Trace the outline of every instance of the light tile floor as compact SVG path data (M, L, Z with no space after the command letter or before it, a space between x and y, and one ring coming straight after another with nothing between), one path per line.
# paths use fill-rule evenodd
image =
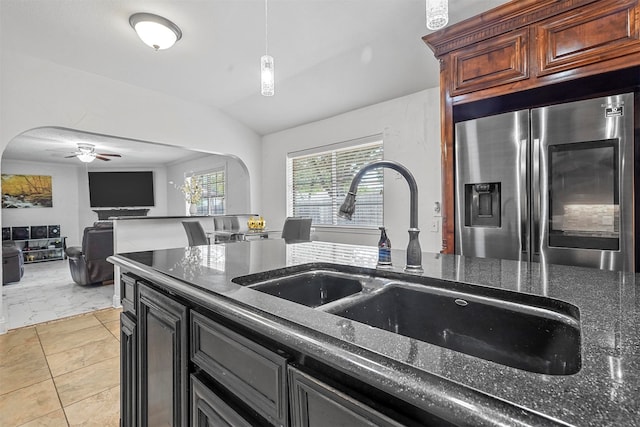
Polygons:
M68 260L25 264L25 273L22 279L18 282L7 284L2 287L5 320L8 330L94 311L112 306L113 290L113 285L95 285L81 286L76 284L71 278Z
M119 400L119 317L121 309L108 308L91 313L13 330L4 335L0 335L0 427L50 426L118 426L120 413Z

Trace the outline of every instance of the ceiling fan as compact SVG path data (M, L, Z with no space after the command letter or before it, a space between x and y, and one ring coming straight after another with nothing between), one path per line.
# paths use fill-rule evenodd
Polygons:
M85 163L89 163L96 159L96 158L104 161L108 161L112 160L108 157L121 157L121 154L107 153L95 153L95 147L93 144L85 143L79 143L77 146L77 150L71 155L64 157L69 158L77 157L80 161Z

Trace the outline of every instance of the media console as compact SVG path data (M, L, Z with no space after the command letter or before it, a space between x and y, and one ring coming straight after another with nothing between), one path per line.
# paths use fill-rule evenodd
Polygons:
M99 210L95 209L94 212L98 214L98 220L106 220L112 217L133 216L147 216L149 209L103 209Z
M17 247L21 248L24 261L24 263L31 263L58 260L63 260L65 257L66 241L66 237L57 237L49 237L32 239L18 240L13 240Z

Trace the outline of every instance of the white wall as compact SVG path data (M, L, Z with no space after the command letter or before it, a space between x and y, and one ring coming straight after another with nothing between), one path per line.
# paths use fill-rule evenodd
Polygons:
M439 87L427 90L339 115L331 118L265 136L263 140L263 156L261 193L263 209L262 213L269 224L282 224L286 216L286 153L383 133L385 159L398 161L409 169L416 179L419 191L419 222L421 247L424 251L439 252L441 247L440 218L433 215L433 203L441 200L440 132ZM408 243L409 211L409 191L405 179L391 170L385 173L384 203L384 219L393 247L404 249ZM315 227L315 239L344 243L376 245L379 235L378 229L364 233L353 230L349 232ZM438 232L431 232L433 220L437 223Z
M255 132L216 109L205 105L192 102L31 57L6 49L1 49L0 56L0 152L16 136L30 129L46 126L55 126L107 135L184 147L206 152L234 156L240 159L246 167L251 184L257 183L261 175L261 139ZM259 210L260 196L255 192L250 195L252 209Z
M220 111L205 105L191 102L167 95L28 56L3 47L0 52L0 152L4 151L7 144L19 134L38 127L55 126L101 134L184 147L213 153L232 155L242 160L247 169L251 188L255 188L261 176L261 139L255 132ZM260 211L260 198L258 192L251 192L250 197L252 210ZM0 333L4 333L5 327L2 298L0 293Z
M2 209L2 227L40 225L60 225L62 234L67 237L67 246L77 246L81 245L84 227L90 226L99 218L90 206L87 168L80 166L72 166L53 163L32 162L3 159L0 167L3 174L19 174L48 175L52 176L53 208ZM130 171L149 170L153 171L154 179L155 206L150 208L149 216L167 216L167 175L165 167L146 167L134 168L91 168L90 171Z
M32 175L48 175L52 177L52 189L53 207L47 208L2 209L2 227L45 225L61 225L61 235L67 237L67 244L78 241L79 235L79 207L77 187L77 175L79 168L53 164L10 160L3 160L1 164L2 173L7 174Z
M226 170L225 183L226 187L225 192L226 213L233 214L251 213L250 193L250 185L246 168L242 162L235 158L227 156L211 155L204 154L201 158L172 163L167 168L167 200L168 204L167 215L174 216L185 215L186 204L183 194L169 182L172 182L179 186L184 182L185 176L222 168Z

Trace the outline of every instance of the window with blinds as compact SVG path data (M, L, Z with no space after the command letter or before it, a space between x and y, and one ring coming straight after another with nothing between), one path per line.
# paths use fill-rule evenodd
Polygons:
M201 189L202 195L200 201L196 203L196 215L213 215L225 213L225 169L219 169L203 173L193 175Z
M356 210L351 221L341 218L337 214L354 176L362 167L370 162L383 159L383 145L381 139L375 141L327 151L298 155L288 155L288 214L292 216L311 217L314 225L378 227L383 225L383 187L384 181L382 168L371 170L362 179L357 189Z

